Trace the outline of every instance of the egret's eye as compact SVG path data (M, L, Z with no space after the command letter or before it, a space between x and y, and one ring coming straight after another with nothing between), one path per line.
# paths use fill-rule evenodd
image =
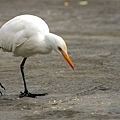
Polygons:
M58 49L60 52L62 50L59 46Z

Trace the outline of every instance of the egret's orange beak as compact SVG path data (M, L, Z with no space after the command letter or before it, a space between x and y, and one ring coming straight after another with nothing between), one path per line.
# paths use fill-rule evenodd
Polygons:
M68 54L66 53L61 49L59 49L61 53L65 59L71 67L73 70L74 68L74 67L73 63L70 58Z

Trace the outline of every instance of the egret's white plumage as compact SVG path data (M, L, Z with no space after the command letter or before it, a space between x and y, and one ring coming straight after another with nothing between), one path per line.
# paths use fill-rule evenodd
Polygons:
M14 55L17 56L28 57L42 50L44 52L44 47L41 47L44 45L44 41L45 35L49 34L49 29L46 23L40 18L36 16L30 15L20 15L22 16L18 16L12 19L3 25L1 29L0 30L0 45L4 51L13 52ZM46 53L47 51L47 50L45 51Z
M64 55L63 56L72 68L74 68L73 64L67 53L67 49L65 41L59 36L49 32L49 29L47 24L40 18L36 16L30 15L20 15L10 20L1 27L0 32L0 46L4 52L12 52L14 56L20 56L24 57L24 59L21 65L21 70L24 82L25 82L24 77L24 72L22 67L23 67L26 60L29 57L36 54L48 54L52 52L52 50L54 50L62 55Z

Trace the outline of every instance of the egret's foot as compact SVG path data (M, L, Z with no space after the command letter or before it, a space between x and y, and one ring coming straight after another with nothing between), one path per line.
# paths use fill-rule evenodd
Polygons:
M38 94L34 94L30 93L27 91L28 92L24 91L26 92L20 92L21 94L20 93L20 98L23 97L30 97L34 98L38 96L43 96L48 95L48 93Z

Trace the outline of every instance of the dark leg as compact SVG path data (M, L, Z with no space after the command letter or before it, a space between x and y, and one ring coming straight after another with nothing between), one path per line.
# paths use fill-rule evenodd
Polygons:
M27 87L25 79L24 70L24 65L27 59L28 58L24 58L20 66L22 76L24 84L24 90L25 88L24 92L25 93L21 92L20 97L30 97L35 98L37 96L43 96L47 95L47 93L41 94L35 94L29 93Z
M5 90L5 88L0 82L0 86ZM2 92L0 91L1 96L2 94Z
M5 90L5 88L0 82L0 86Z

